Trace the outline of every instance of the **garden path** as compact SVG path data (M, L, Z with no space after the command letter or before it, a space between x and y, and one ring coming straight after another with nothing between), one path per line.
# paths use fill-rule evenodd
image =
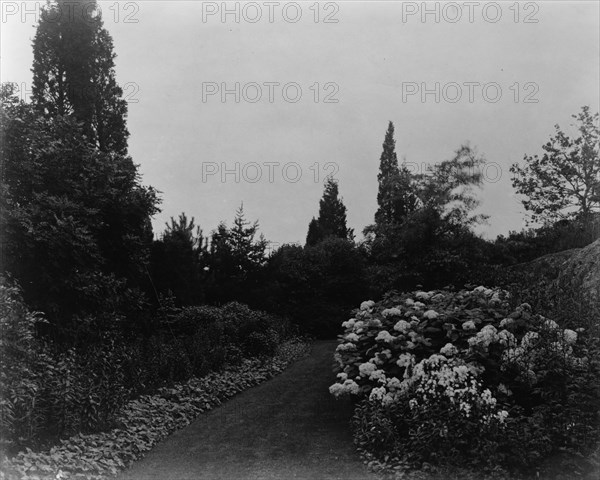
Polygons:
M336 400L328 393L328 387L336 380L332 370L334 349L337 344L333 341L319 341L314 344L310 355L299 360L279 375L268 381L237 395L219 407L202 415L187 427L175 433L158 445L143 459L135 463L118 478L122 480L286 480L290 479L315 480L366 480L379 478L368 471L359 458L353 445L349 424L352 408L350 401Z

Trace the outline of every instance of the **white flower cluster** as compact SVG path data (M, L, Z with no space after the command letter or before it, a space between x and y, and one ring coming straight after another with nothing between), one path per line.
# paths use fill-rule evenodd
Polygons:
M355 395L359 393L360 386L354 381L350 379L346 379L341 383L335 383L329 387L329 392L336 397L340 397L342 395L349 394L353 394Z
M338 344L337 348L336 346L336 351L339 352L352 351L356 351L357 347L354 343L349 342L349 343Z
M463 330L468 331L472 331L476 330L476 326L474 322L475 321L470 320L465 322L462 325Z
M490 344L498 341L498 333L496 328L492 325L486 325L474 336L468 339L468 343L471 348L475 348L477 347L482 349L487 350ZM463 324L463 328L466 326Z
M361 303L360 308L361 311L370 311L375 304L375 302L371 300L367 301L365 301Z
M386 317L397 316L402 316L402 311L397 307L392 307L394 308L384 309L382 312L383 317L388 318Z
M436 292L430 292L418 291L415 293L415 297L420 300L426 300L426 301L432 298L435 293Z
M440 349L440 354L441 354L447 357L451 357L457 354L458 354L458 349L451 343L447 343L445 346Z
M359 336L355 333L350 333L346 335L345 338L348 342L358 342L359 340Z
M383 341L389 343L393 342L393 341L397 338L393 336L386 330L381 330L375 339L377 341Z
M407 334L411 329L411 324L405 320L401 319L393 326L394 330L399 332L402 334Z
M487 297L492 297L494 294L494 290L487 288L483 286L478 286L472 291L484 294Z
M450 410L471 418L477 411L475 419L486 425L495 420L502 424L508 415L505 410L497 411L497 402L489 389L482 389L482 384L477 380L478 370L472 365L464 364L457 360L448 360L442 355L433 355L415 366L413 378L416 388L413 398L409 401L409 405L412 410L424 408L428 409L433 405L445 405Z

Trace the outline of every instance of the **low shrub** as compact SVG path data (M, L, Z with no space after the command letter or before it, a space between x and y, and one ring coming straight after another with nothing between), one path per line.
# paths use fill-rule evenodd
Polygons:
M499 465L510 469L528 472L542 468L544 459L565 452L572 456L589 457L600 440L600 376L599 341L582 328L564 329L552 320L533 312L527 303L513 309L509 292L478 287L472 290L417 292L406 294L390 293L381 303L363 302L353 318L343 323L345 330L336 351L338 382L329 388L333 396L351 395L360 400L353 421L357 446L377 459L396 458L397 462L415 467L427 462L443 464L465 464L492 469Z

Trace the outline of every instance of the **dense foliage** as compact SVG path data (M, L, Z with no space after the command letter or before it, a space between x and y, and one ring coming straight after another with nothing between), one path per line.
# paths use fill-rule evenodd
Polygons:
M499 465L509 469L528 471L542 468L544 460L557 455L569 455L573 458L591 456L600 441L600 410L597 403L600 393L600 342L583 327L563 328L553 320L533 312L529 303L513 306L507 291L478 287L473 290L413 292L404 294L390 293L380 302L363 302L353 318L345 322L336 353L338 380L329 390L336 396L350 394L360 399L354 421L356 443L359 447L377 458L410 467L420 466L423 462L458 464L492 468Z
M41 315L30 312L24 305L17 288L3 281L0 285L0 313L2 336L0 340L0 371L2 381L0 422L2 426L2 445L9 449L27 445L36 445L79 432L99 431L114 425L116 412L127 400L165 385L217 371L226 365L236 365L245 358L272 356L291 332L281 320L262 312L251 310L243 304L231 303L222 307L192 307L168 309L159 319L150 336L129 338L109 332L95 342L87 342L83 348L62 349L35 337L36 324L45 321Z
M138 302L135 290L143 287L152 234L150 216L157 212L157 192L140 184L137 168L131 159L115 153L100 151L88 142L81 124L71 117L44 118L29 105L17 100L12 85L5 85L2 90L0 111L1 121L2 194L1 217L4 252L2 269L16 278L23 286L26 300L33 308L44 312L54 327L54 336L73 336L72 323L81 323L82 319L91 314L109 317L125 313Z
M4 459L0 471L0 480L22 479L102 479L114 475L141 457L156 444L174 431L187 425L199 415L216 407L229 398L278 374L290 363L308 351L308 344L293 338L281 344L273 357L267 360L245 360L236 366L232 366L218 373L214 372L203 377L161 388L151 395L144 395L127 403L115 415L114 428L100 433L78 434L63 440L48 450L40 452L25 451L9 460Z

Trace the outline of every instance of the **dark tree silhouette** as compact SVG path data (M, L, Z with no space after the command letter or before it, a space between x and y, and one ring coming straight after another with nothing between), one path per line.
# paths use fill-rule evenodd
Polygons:
M325 183L323 195L319 203L319 215L318 219L312 219L309 225L306 244L311 246L316 244L326 238L331 236L345 239L353 237L353 232L347 228L346 213L346 208L341 198L339 198L339 190L337 181L329 176Z
M574 139L565 134L557 124L555 135L542 147L544 154L540 157L536 155L524 157L525 165L513 164L511 168L513 187L524 197L522 203L529 214L532 222L539 222L547 225L559 220L581 217L591 217L593 213L600 212L600 174L598 113L592 115L586 105L579 114L571 116L578 121L579 136Z
M122 98L123 92L115 80L113 41L104 26L95 0L53 0L43 8L33 43L34 60L32 70L33 74L32 97L33 103L38 110L48 117L71 115L82 123L84 133L90 142L102 151L126 154L128 133L126 126L127 102Z

